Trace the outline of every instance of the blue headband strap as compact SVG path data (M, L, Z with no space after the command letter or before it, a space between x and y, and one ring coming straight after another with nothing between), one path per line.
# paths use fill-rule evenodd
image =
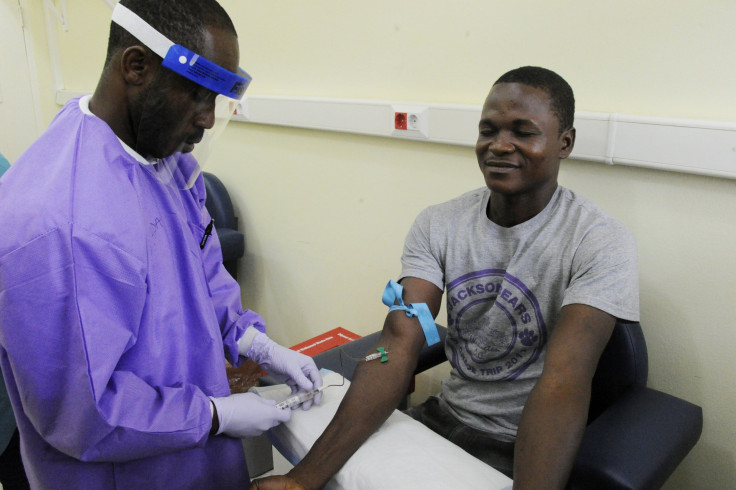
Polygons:
M250 76L240 68L238 74L229 71L184 47L174 43L167 51L162 63L163 66L212 91L236 100L240 100L251 80Z
M133 12L119 3L113 8L112 20L135 37L164 60L161 65L212 91L236 100L240 100L251 80L250 75L240 68L237 74L230 71L180 45L174 43Z

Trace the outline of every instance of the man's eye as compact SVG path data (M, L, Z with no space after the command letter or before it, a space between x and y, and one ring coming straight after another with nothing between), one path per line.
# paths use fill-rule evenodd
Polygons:
M215 98L216 94L212 91L202 87L200 87L194 91L192 95L193 99L197 102L207 102Z

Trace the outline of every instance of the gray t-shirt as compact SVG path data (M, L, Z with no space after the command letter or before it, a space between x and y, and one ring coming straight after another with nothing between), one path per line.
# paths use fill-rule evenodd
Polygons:
M541 375L548 339L558 319L562 307L569 304L583 304L595 307L618 318L637 322L639 318L639 301L636 245L632 235L623 225L605 214L591 202L560 186L544 210L532 219L511 228L503 228L485 216L491 190L482 187L445 203L426 208L416 219L405 241L401 277L415 277L429 281L446 292L448 335L445 350L452 367L451 376L442 383L441 403L462 422L474 428L492 433L500 440L513 441L527 397Z

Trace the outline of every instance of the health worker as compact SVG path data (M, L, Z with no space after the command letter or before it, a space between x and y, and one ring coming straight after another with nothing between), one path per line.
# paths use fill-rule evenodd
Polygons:
M70 100L39 139L15 162L0 183L0 344L0 363L18 424L24 463L32 488L246 488L249 480L240 438L253 436L289 419L291 413L251 393L231 395L225 368L225 357L235 366L248 357L298 390L311 390L323 384L313 360L276 344L265 335L265 322L258 314L241 308L239 286L224 269L216 228L208 238L210 217L206 209L201 164L190 152L214 140L240 100L251 78L239 66L238 38L230 18L215 0L123 0L114 8L106 62L95 94Z

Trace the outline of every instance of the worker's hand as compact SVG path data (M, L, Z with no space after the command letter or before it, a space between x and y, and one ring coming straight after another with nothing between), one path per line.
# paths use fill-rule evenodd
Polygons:
M277 425L290 419L291 411L277 408L274 400L265 399L253 393L240 393L220 398L210 397L215 407L219 423L217 434L225 434L232 437L240 438L257 436Z
M248 490L305 490L304 487L291 477L286 475L282 476L271 476L264 478L254 480Z
M279 345L268 338L265 334L258 332L254 338L247 355L251 359L257 363L270 374L282 379L291 387L292 393L299 391L309 391L321 387L323 382L321 375L312 358ZM312 400L307 400L301 405L304 410L308 410L313 402L319 406L322 394L318 393Z

